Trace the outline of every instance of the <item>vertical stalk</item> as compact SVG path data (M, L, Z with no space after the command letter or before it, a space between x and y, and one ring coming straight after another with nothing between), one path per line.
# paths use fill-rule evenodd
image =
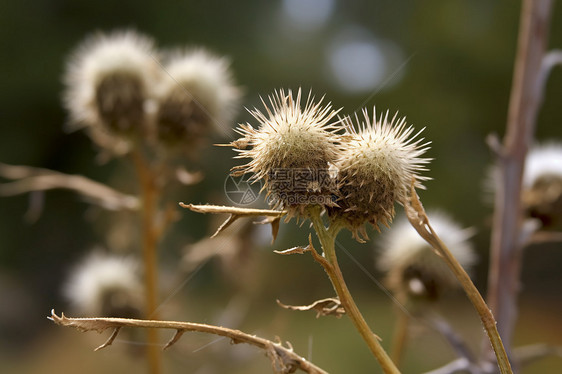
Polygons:
M397 366L400 366L400 363L406 342L407 341L409 324L410 320L410 316L403 311L399 311L397 320L395 326L394 335L390 352L392 360L396 363Z
M507 353L511 350L511 343L517 311L516 303L520 273L520 251L519 234L522 217L520 198L524 161L534 133L537 114L542 94L541 65L547 42L552 0L523 0L522 5L517 50L508 115L507 127L502 149L499 150L499 172L501 176L496 193L490 256L490 267L488 283L488 302L497 319L499 332L502 337Z
M159 189L156 183L156 177L145 159L139 151L132 153L141 188L142 207L141 216L144 269L145 271L145 311L147 319L158 320L157 310L158 305L157 284L158 280L157 271L157 250L158 236L155 218L157 212L159 199ZM159 346L158 329L147 329L147 356L150 374L157 374L161 373L161 350Z
M344 309L360 334L378 361L384 372L388 374L399 374L399 371L382 346L379 341L380 338L373 333L367 324L354 301L348 288L345 282L339 266L335 250L335 237L339 229L337 228L326 229L317 211L311 214L311 219L315 230L320 241L327 264L323 264L324 268L328 275Z

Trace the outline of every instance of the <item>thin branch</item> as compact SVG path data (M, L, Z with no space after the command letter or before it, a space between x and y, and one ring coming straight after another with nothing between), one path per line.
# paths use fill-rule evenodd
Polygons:
M426 374L445 374L464 373L468 372L471 374L479 374L482 372L476 368L476 371L473 369L469 361L464 358L459 358L454 360L439 368L423 373Z
M431 226L422 204L415 190L415 181L413 180L411 186L410 200L405 202L404 206L408 220L421 237L425 239L434 249L439 256L444 260L456 277L476 310L479 316L490 341L492 347L497 359L497 363L502 374L512 373L511 365L496 326L496 322L494 316L470 278L466 272L439 237Z
M116 318L69 318L62 314L58 317L52 309L50 319L55 323L62 326L73 327L81 331L93 331L102 332L108 329L115 329L112 337L118 333L118 329L123 327L142 328L172 329L177 331L164 348L167 348L179 340L183 332L194 331L230 338L233 344L245 343L263 349L271 361L274 372L279 374L292 373L298 369L311 374L328 374L324 370L309 362L294 352L291 346L285 347L281 344L236 330L217 326L187 322L145 320ZM109 340L99 348L105 347L111 344Z
M553 346L546 344L533 344L531 345L522 346L514 348L514 356L518 363L520 367L524 367L535 362L536 361L549 356L557 356L562 358L562 346Z
M525 246L534 244L553 243L557 243L562 242L562 232L556 231L537 231L530 236L528 240L524 244Z
M520 368L525 367L543 358L550 356L555 356L562 357L562 347L555 346L551 346L547 344L533 344L514 348L513 353L514 359ZM461 357L448 363L439 368L423 374L451 374L468 372L472 374L479 374L488 373L491 371L489 370L482 369L475 365L465 358Z
M460 357L464 358L467 362L476 366L477 362L476 358L469 348L459 335L458 335L444 318L437 314L430 315L426 314L423 317L423 321L427 323L432 328L441 334L447 341L457 354Z
M500 178L496 192L490 255L490 267L488 283L488 301L497 319L499 332L509 353L517 311L516 301L519 287L521 262L521 244L519 240L519 230L522 222L521 195L521 184L525 157L534 135L538 110L540 106L548 72L553 65L544 59L547 42L552 5L552 0L523 0L522 4L518 42L508 114L507 127L501 154L498 158Z
M0 196L13 196L32 192L49 190L54 189L68 189L78 193L93 203L110 210L137 210L139 207L139 200L135 196L124 194L109 187L103 184L79 175L69 175L52 170L25 166L16 166L0 163L0 177L13 180L13 182L0 184Z

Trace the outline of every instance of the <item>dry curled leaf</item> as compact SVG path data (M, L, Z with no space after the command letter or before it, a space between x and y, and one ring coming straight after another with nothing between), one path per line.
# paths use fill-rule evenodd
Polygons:
M275 253L283 255L302 254L303 254L310 251L316 252L316 251L312 243L311 235L309 235L309 243L306 247L298 246L284 250L274 250Z
M309 305L301 306L297 306L287 305L277 300L278 305L285 309L301 311L305 311L314 310L317 312L316 317L317 319L321 316L327 316L331 315L337 318L341 318L341 316L345 314L345 310L340 301L339 298L326 298L324 299L318 300Z
M217 230L211 237L215 237L238 219L240 218L266 216L265 220L258 223L270 223L272 228L273 241L276 237L278 232L280 218L288 212L282 211L262 209L255 209L234 207L210 205L202 205L186 204L180 201L179 205L184 208L189 209L195 212L202 213L220 214L222 213L230 215L227 219Z

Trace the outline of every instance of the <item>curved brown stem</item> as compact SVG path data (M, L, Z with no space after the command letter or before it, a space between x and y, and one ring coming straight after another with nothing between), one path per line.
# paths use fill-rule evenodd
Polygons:
M326 262L320 262L328 275L345 311L377 360L385 373L399 374L400 372L380 343L380 338L372 332L358 308L346 284L338 262L335 250L335 237L340 228L334 226L329 229L326 229L318 212L311 212L311 220L321 244Z
M107 341L97 349L101 349L110 346L122 327L157 329L172 329L177 331L163 349L168 348L179 340L185 331L196 331L230 338L234 344L243 343L255 346L264 350L272 362L273 370L277 373L293 373L297 368L311 374L326 374L328 373L295 353L288 342L286 348L280 343L275 343L269 340L245 333L241 331L217 326L187 322L145 320L116 318L69 318L62 314L58 317L53 310L49 319L59 325L76 328L82 331L96 331L101 332L108 329L113 329L113 333Z
M448 266L458 280L477 312L480 318L496 357L498 366L501 374L512 374L512 368L496 325L496 321L492 312L482 297L480 293L464 269L436 233L433 229L423 207L415 190L414 181L412 181L410 197L410 201L404 202L407 217L412 226L424 240L428 242Z

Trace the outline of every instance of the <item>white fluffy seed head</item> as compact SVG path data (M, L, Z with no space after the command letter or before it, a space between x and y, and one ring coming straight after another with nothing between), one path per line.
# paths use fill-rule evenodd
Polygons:
M379 246L378 268L386 274L386 283L393 293L402 298L413 299L436 300L446 291L458 287L459 283L454 275L447 265L419 235L406 218L402 217L384 234ZM427 213L430 223L436 232L465 270L469 272L476 261L476 256L469 239L475 232L471 229L464 229L445 214L437 211Z
M306 207L312 204L331 204L335 186L330 174L330 166L336 160L339 150L339 137L334 133L341 128L339 121L333 121L338 110L333 110L330 103L322 107L322 100L314 104L314 98L310 93L303 109L301 105L301 90L299 89L294 99L292 91L279 90L269 97L271 109L264 103L266 113L256 110L250 112L259 123L259 127L255 130L250 124L242 125L237 130L243 137L232 144L240 154L238 158L251 158L250 163L233 168L233 174L253 173L254 180L262 179L272 205L286 209L291 213L301 214Z
M154 43L150 38L132 31L119 31L107 34L97 33L87 38L71 56L64 78L66 89L64 96L64 103L70 115L71 124L75 127L87 127L94 141L104 148L113 148L116 153L127 151L121 141L111 138L116 136L127 137L144 133L147 119L146 110L152 97L152 90L156 85L160 72L158 65L155 60L156 53L153 48Z
M231 123L241 98L241 89L234 85L233 78L229 68L230 62L225 58L221 58L201 49L179 50L169 53L165 67L167 75L163 79L159 87L158 100L158 107L156 115L156 129L159 140L169 146L178 145L184 145L190 148L200 138L213 130L225 134L231 127Z
M407 197L412 180L416 178L416 187L423 187L421 182L430 179L418 173L428 170L424 167L431 159L421 157L429 148L427 143L423 143L423 138L418 138L419 132L414 134L414 128L406 125L405 118L388 118L388 111L377 118L374 108L372 120L365 108L362 122L356 115L357 129L353 126L351 119L345 119L347 132L342 138L342 151L335 163L338 174L338 185L340 198L337 202L340 207L329 211L331 218L344 223L352 232L355 238L360 240L367 237L364 227L364 223L371 223L377 230L379 223L388 226L394 215L394 202L403 203Z
M553 177L562 178L562 144L553 142L532 147L526 156L523 179L523 188L531 188L540 178L549 177Z
M544 227L559 229L562 225L562 144L553 142L532 147L526 157L522 185L522 202L528 216L539 219Z
M106 254L97 249L88 256L73 269L62 292L78 313L87 316L122 317L137 318L140 308L140 298L142 294L142 288L138 272L138 264L133 258Z

